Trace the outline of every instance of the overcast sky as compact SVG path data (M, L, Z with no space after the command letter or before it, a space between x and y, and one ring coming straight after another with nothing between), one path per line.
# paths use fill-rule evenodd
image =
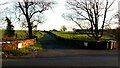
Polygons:
M65 5L65 1L67 0L56 0L58 3L54 9L46 11L44 13L47 19L43 24L38 25L38 29L41 30L48 30L55 29L60 30L61 26L65 25L69 31L70 30L73 28L79 28L76 24L66 20L62 17L62 14L66 12L67 11ZM111 17L112 15L118 11L118 1L120 0L116 0L114 4L112 5L111 9L113 9L113 11L108 13L107 17ZM21 29L19 24L17 22L15 25L14 23L15 29ZM2 8L4 7L0 7L0 9ZM11 0L7 0L9 1ZM8 4L7 6L9 6Z
M53 10L46 11L45 14L46 15L48 19L47 19L46 23L42 24L44 25L40 25L39 24L38 29L42 29L42 30L46 29L47 30L56 29L60 30L61 26L65 25L66 26L68 30L72 30L72 28L79 28L75 23L65 20L62 16L62 14L66 12L67 11L69 10L66 10L65 4L66 0L56 0L58 3L57 7L52 11ZM113 10L109 12L108 11L107 18L109 18L118 11L118 0L116 0L114 4L113 4L111 8ZM115 28L116 25L111 24L111 27ZM113 20L114 23L116 20Z

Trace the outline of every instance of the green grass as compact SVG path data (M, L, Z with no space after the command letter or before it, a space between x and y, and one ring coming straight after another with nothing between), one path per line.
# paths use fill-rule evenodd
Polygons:
M27 47L25 48L31 51L38 51L43 49L41 44L38 40L35 45Z
M70 39L77 40L90 41L95 41L95 39L93 38L88 37L87 34L82 34L71 32L51 32L58 36L66 39ZM103 35L103 37L99 40L104 40L113 39L111 37L107 35Z
M15 30L15 34L12 38L13 40L18 39L24 39L28 38L28 31L26 30ZM35 31L33 31L33 35L39 37L37 38L41 38L43 35L42 36L41 32ZM5 30L2 30L2 34L1 38L4 39L6 39L4 34ZM17 38L16 36L17 34Z
M17 38L15 35L14 38L21 39L27 38L28 34L29 33L25 30L17 30L16 29L15 34L17 34Z

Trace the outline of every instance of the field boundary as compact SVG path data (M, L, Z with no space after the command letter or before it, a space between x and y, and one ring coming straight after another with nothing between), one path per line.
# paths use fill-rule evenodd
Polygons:
M2 50L15 50L20 48L24 48L35 44L36 43L36 39L24 39L26 40L21 40L9 41L3 41L2 44Z
M115 40L101 41L87 41L81 40L69 39L63 38L59 36L58 36L55 34L51 32L46 32L52 35L58 40L62 43L64 43L69 46L80 49L114 49L118 48L118 42L114 41Z

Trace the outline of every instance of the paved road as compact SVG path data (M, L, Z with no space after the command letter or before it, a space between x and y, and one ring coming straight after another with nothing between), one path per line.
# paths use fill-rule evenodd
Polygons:
M111 55L107 56L102 56L92 55L86 56L82 55L84 56L77 56L63 57L58 57L44 58L38 58L24 59L7 59L3 60L3 67L4 65L7 66L118 66L118 57L116 56Z
M46 49L42 52L38 52L31 56L27 56L27 58L11 59L3 59L3 66L118 66L118 50L92 50L72 49L68 47L61 44L57 43L51 35L47 34L46 34L44 38L39 41L44 45L42 46Z
M41 44L43 45L44 49L69 49L70 47L64 45L59 43L55 40L54 36L53 36L49 34L45 34L45 36L41 39L40 40Z

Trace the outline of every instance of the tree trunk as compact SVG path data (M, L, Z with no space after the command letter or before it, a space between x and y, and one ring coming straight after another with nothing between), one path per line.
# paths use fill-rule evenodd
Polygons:
M97 35L95 38L96 42L97 41L100 39Z
M26 20L27 18L28 28L28 33L29 37L27 38L32 38L32 26L31 25L29 16L27 14Z
M28 26L28 28L29 38L32 38L32 26Z

